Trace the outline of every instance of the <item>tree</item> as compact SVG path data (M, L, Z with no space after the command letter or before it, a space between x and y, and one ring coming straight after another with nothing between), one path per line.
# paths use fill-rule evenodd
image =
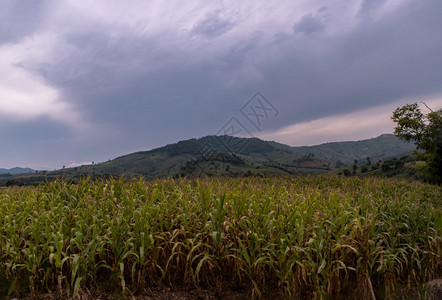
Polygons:
M355 159L354 162L353 166L353 170L352 174L355 175L357 170L357 166L358 160Z
M390 165L386 162L384 162L381 166L382 173L383 172L388 172L390 169Z
M426 162L426 164L420 168L420 172L424 180L433 183L442 184L442 109L435 111L431 110L424 102L424 104L431 112L424 114L417 103L413 103L398 108L393 112L392 119L397 124L394 133L398 138L408 142L412 140L420 151L415 151L414 154L418 159Z

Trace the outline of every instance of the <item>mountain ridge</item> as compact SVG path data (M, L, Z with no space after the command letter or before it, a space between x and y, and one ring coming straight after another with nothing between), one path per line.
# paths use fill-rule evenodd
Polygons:
M306 155L310 154L317 155L324 158L330 158L330 152L341 152L341 154L333 153L332 157L336 157L343 162L348 164L353 163L354 159L360 159L369 157L373 160L381 160L410 153L415 148L413 144L401 141L391 134L384 134L373 138L354 141L329 142L310 146L291 146L281 143L273 141L265 141L255 137L249 138L244 138L228 136L219 136L211 135L198 138L194 138L177 142L149 150L135 152L120 156L113 160L116 160L133 155L140 155L166 152L170 155L181 155L188 154L194 156L205 153L201 150L208 144L213 152L229 153L237 153L243 155L249 155L253 153L268 152L268 151L277 150L293 154ZM346 151L342 151L342 146L345 146Z
M9 174L14 175L16 174L31 173L36 171L30 168L14 167L12 168L8 168L10 169L4 168L0 168L0 174Z
M246 138L227 136L207 136L189 139L149 150L130 153L105 162L51 171L42 171L31 174L16 175L8 178L3 176L3 183L6 179L13 180L23 180L28 183L44 180L51 180L58 177L77 178L84 176L98 177L109 176L142 176L147 179L182 176L218 176L281 175L315 173L324 173L369 160L373 162L409 154L416 148L410 143L404 143L391 134L384 134L374 138L356 141L332 142L311 146L294 147L273 141L265 141L255 137Z

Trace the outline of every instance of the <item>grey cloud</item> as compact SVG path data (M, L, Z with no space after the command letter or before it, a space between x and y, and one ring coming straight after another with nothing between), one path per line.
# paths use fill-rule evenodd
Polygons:
M0 44L10 42L16 42L25 36L30 35L41 29L46 17L46 13L48 13L48 4L52 1L37 1L15 0L2 0L0 3Z
M89 141L81 146L76 143L71 143L75 139L75 135L69 127L62 123L58 122L43 117L25 122L0 122L0 135L5 142L0 143L0 151L1 155L0 164L7 166L27 166L36 169L57 168L61 168L64 163L75 158L79 162L82 157L89 156L89 153L94 154L88 146Z
M293 27L295 33L311 34L317 32L322 31L325 27L325 25L322 20L318 16L314 16L311 14L307 14L302 17L299 21L295 23Z
M345 113L395 101L407 96L412 101L419 96L442 92L440 84L442 59L441 17L442 2L431 0L403 7L398 12L367 26L363 24L353 30L335 37L328 37L324 26L327 10L322 9L315 15L304 15L293 28L298 34L279 33L269 42L265 30L233 40L218 52L211 54L203 49L188 51L186 41L167 48L160 46L167 36L140 36L124 31L111 35L106 27L73 33L65 37L71 51L34 70L43 76L46 83L59 91L61 98L80 112L86 122L103 128L99 142L87 132L81 138L82 144L57 144L57 139L74 134L55 123L45 123L40 120L25 125L0 123L0 134L6 137L11 146L24 147L32 133L38 139L51 141L46 149L48 153L56 149L63 150L59 157L78 157L79 161L111 159L115 155L162 145L182 139L216 133L232 116L240 117L239 110L256 91L261 91L281 113L277 118L265 123L263 129L268 130L335 114ZM216 20L213 29L193 32L210 39L226 32L230 26ZM48 155L46 161L51 161L53 155ZM239 119L248 127L247 120ZM311 34L321 31L325 34Z
M363 17L366 16L370 17L371 16L376 13L378 9L382 7L383 4L385 4L386 0L364 0L361 4L358 13L358 15Z
M220 58L229 68L236 69L242 65L253 62L253 58L262 51L263 46L262 41L264 35L262 31L256 31L239 41L232 44L228 52Z
M210 38L215 38L224 34L231 30L235 26L235 22L226 18L221 17L219 13L212 13L205 16L205 18L200 21L196 24L192 30L192 35L198 35L207 38L212 39Z
M282 111L293 111L293 118L300 121L307 120L306 116L314 116L319 117L332 114L352 111L399 100L408 97L411 101L426 94L433 94L442 93L442 88L436 83L442 75L442 71L439 67L442 63L442 57L439 50L442 46L442 39L438 28L442 28L442 20L437 16L442 7L442 3L433 1L431 6L423 3L418 6L406 7L396 14L378 22L369 27L359 27L346 36L325 46L330 48L325 55L295 55L295 59L290 61L291 68L285 63L279 66L287 85L278 89L282 91L292 90L289 96L281 95L285 107ZM293 104L289 104L288 98L293 98ZM287 86L292 82L292 87ZM290 80L285 79L288 75Z
M73 136L72 130L66 125L58 121L52 120L46 117L41 117L32 120L24 121L16 121L4 119L0 122L0 135L3 139L8 141L8 143L1 143L0 150L13 150L14 148L23 144L39 142L46 142L52 140L56 140L68 138Z
M139 40L126 35L118 48L104 36L85 36L81 38L90 49L84 55L92 55L76 61L72 68L80 68L83 75L64 83L65 97L71 99L82 111L89 121L116 124L123 130L142 135L145 127L182 136L189 132L201 135L212 133L240 108L256 90L260 90L281 110L279 118L267 124L266 130L315 118L369 107L398 99L407 95L418 95L427 91L436 92L440 90L437 80L442 75L437 67L440 59L436 51L441 43L437 35L440 21L431 13L409 9L394 17L371 26L359 28L339 40L325 46L324 55L319 55L290 36L281 37L277 44L270 47L263 40L263 33L259 32L231 45L230 50L221 56L199 59L199 52L183 55L176 50L164 55L155 45L155 40ZM60 65L54 79L61 78L66 66ZM409 18L415 21L405 26L394 26L391 24L401 24ZM422 31L435 35L427 38L420 37ZM161 66L152 72L150 67L157 64ZM425 10L427 6L422 5L420 10ZM163 54L165 59L157 60ZM230 86L226 87L228 81L232 82Z
M223 115L219 113L225 111L227 116L230 110L223 101L237 102L234 96L235 91L225 91L225 79L239 81L241 76L235 72L244 64L250 64L255 49L259 44L262 33L255 33L249 38L232 45L230 51L223 58L202 60L198 57L199 53L181 54L178 50L168 53L157 47L155 41L149 38L143 39L125 36L115 42L109 42L104 29L99 35L95 31L85 35L68 37L68 42L80 50L70 60L50 65L42 66L41 72L51 84L62 88L63 97L77 108L88 121L106 124L118 124L129 131L148 126L161 130L176 127L176 122L182 122L186 126L179 126L178 130L195 130L202 135L211 133L215 130L201 124L214 121L213 127L219 126L225 120L220 117L218 121L209 114ZM256 87L252 87L241 100L246 100ZM86 47L89 51L80 51ZM218 102L219 97L224 99Z
M327 11L328 11L329 8L327 6L323 6L318 9L318 13L323 13Z

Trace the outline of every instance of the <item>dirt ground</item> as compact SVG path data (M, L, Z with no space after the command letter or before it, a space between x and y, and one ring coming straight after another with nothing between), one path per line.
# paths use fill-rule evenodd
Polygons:
M185 300L189 299L202 300L209 300L213 299L222 300L232 300L251 299L252 295L251 290L241 290L237 289L231 285L225 283L218 291L214 288L201 289L188 287L165 287L153 289L149 288L135 295L125 295L124 297L120 294L105 293L91 290L81 290L75 298L70 295L64 294L61 297L55 293L51 293L39 294L36 298L32 298L30 295L14 297L13 296L4 298L0 296L0 300L26 300L30 299L49 300L61 299L72 300L87 300L91 299L98 300L130 299L135 300ZM275 292L271 293L265 293L261 299L281 299L282 296L278 293Z

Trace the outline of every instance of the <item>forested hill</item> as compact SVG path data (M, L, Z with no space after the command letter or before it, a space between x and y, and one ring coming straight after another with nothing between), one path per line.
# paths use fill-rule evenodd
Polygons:
M62 169L54 171L12 176L4 176L0 177L0 183L13 180L31 182L51 179L62 176L69 178L77 178L81 176L89 176L96 177L112 175L117 176L142 176L146 178L155 178L181 176L232 176L300 174L311 173L323 173L354 164L355 159L361 164L369 158L373 162L409 154L415 148L413 144L401 142L394 135L385 134L375 138L358 141L336 142L313 146L293 147L272 141L266 141L256 138L243 138L227 136L207 136L197 139L185 140L147 151L142 151L129 154L102 163Z

